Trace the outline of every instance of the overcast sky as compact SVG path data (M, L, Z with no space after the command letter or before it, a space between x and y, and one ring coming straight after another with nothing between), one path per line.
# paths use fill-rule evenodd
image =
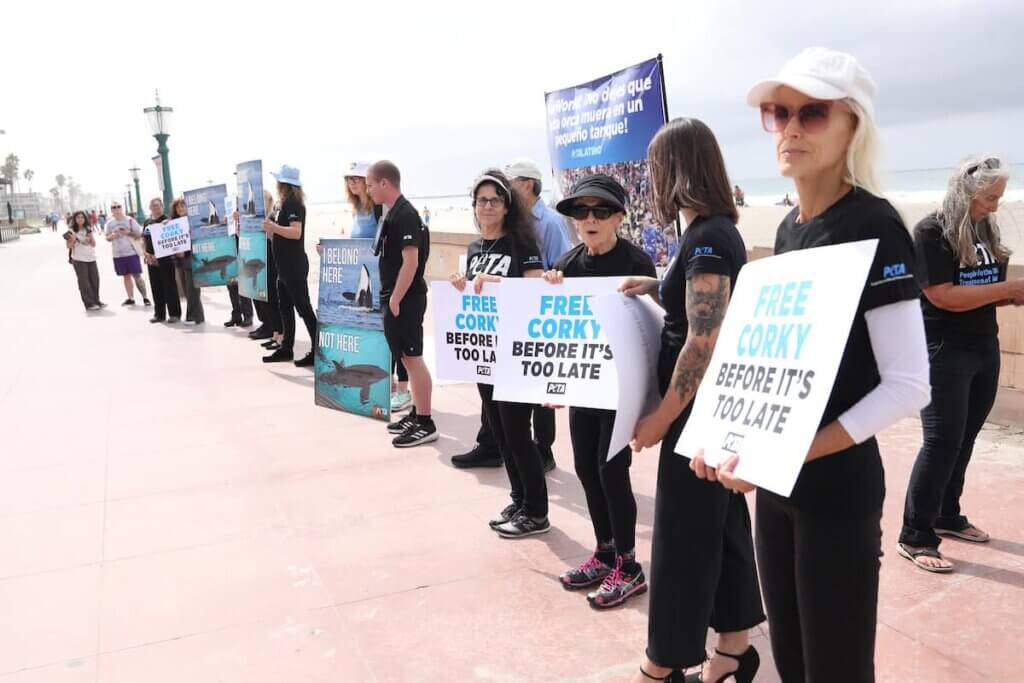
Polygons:
M582 82L663 53L670 116L699 116L718 134L733 179L771 177L775 172L771 143L743 99L748 87L806 46L821 45L853 52L866 64L880 86L877 108L887 169L945 167L970 151L994 151L1024 161L1023 3L1018 0L960 1L865 0L847 4L785 0L521 2L500 4L477 1L325 3L321 2L124 2L52 3L9 0L1 11L5 61L0 112L0 157L14 151L36 174L32 189L46 193L57 173L69 174L89 192L123 192L133 162L143 168L143 195L156 194L155 146L141 109L152 104L154 88L175 111L170 146L175 193L214 181L231 183L236 162L262 157L268 166L286 162L300 167L312 202L342 197L342 167L347 160L391 158L403 169L403 188L411 195L459 193L482 167L526 155L548 168L543 93Z

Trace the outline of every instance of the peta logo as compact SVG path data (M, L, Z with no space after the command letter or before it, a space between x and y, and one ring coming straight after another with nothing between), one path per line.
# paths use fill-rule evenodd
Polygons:
M890 279L907 275L906 263L896 263L884 267L882 275L884 279Z
M484 365L478 365L476 368L476 374L479 376L491 376L491 367Z
M697 247L694 251L694 256L700 256L713 255L713 247Z
M734 454L738 454L739 449L742 444L745 435L729 432L726 435L722 445L722 450Z
M547 389L546 393L548 394L565 395L566 389L566 384L564 383L549 382L547 385Z

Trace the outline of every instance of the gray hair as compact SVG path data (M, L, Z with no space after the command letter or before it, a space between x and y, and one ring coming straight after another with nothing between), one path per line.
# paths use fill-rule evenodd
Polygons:
M972 267L978 265L978 257L975 245L978 240L985 245L997 261L1007 261L1012 251L1003 244L995 214L990 214L974 225L970 216L970 206L975 197L1000 179L1009 178L1009 166L996 156L988 155L972 155L960 161L949 180L947 191L937 215L943 227L943 236L951 246L961 263Z

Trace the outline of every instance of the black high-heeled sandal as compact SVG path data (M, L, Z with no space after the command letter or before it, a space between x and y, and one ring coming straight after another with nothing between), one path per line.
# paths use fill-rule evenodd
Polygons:
M727 673L713 683L722 683L731 677L738 683L752 683L761 663L757 650L751 645L740 655L733 655L716 649L715 653L724 657L730 658L740 662L737 670ZM689 675L684 679L685 683L701 683L700 673Z
M640 670L641 674L646 678L655 681L660 681L664 683L676 683L682 679L678 678L684 674L678 669L673 669L670 673L663 677L657 677L645 671L641 665ZM685 683L685 679L683 679Z

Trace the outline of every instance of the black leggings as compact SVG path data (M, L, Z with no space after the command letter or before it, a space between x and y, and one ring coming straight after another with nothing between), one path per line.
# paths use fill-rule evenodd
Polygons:
M530 433L530 423L533 404L493 401L493 385L478 384L478 390L481 397L482 408L487 414L487 419L504 460L511 487L511 499L516 506L524 508L528 515L535 518L547 517L548 511L548 493L541 458Z
M404 365L399 358L392 358L392 372L397 378L397 382L408 382L409 378L408 373Z
M787 683L870 683L874 681L874 655L881 546L881 510L849 518L828 516L798 509L789 500L760 489L757 493L756 531L757 557L769 621L773 655L780 678Z
M661 446L657 484L651 565L647 657L661 667L684 668L698 665L706 659L705 645L709 626L719 633L739 632L752 628L765 620L758 582L748 507L744 496L733 494L718 483L700 479L689 469L690 460L673 452L688 414L684 413L671 427Z
M283 327L284 338L281 344L281 349L290 351L294 348L295 332L295 312L297 312L304 322L312 344L315 348L317 341L316 331L317 323L316 316L310 301L307 281L308 271L308 260L303 266L292 271L280 268L279 263L278 278L278 299Z
M175 276L174 256L169 256L157 259L157 265L151 265L147 266L153 298L155 317L163 319L168 316L181 319L181 306Z
M964 487L966 470L972 456L975 440L989 414L997 393L1000 367L1000 351L997 337L973 341L970 346L939 340L929 340L930 378L932 390L932 401L921 413L923 442L913 468L907 490L900 542L919 547L938 547L940 539L934 532L934 528L961 530L969 524L967 518L961 514L960 499Z
M276 265L271 245L268 241L267 250L267 274L268 280L267 302L253 300L254 307L263 327L267 328L274 332L279 333L283 331L276 285L278 277Z
M628 447L624 448L609 462L608 453L615 416L615 411L580 408L569 408L570 435L574 454L575 470L583 487L597 543L614 542L617 552L622 554L634 551L637 508L631 485L630 472L633 451Z

